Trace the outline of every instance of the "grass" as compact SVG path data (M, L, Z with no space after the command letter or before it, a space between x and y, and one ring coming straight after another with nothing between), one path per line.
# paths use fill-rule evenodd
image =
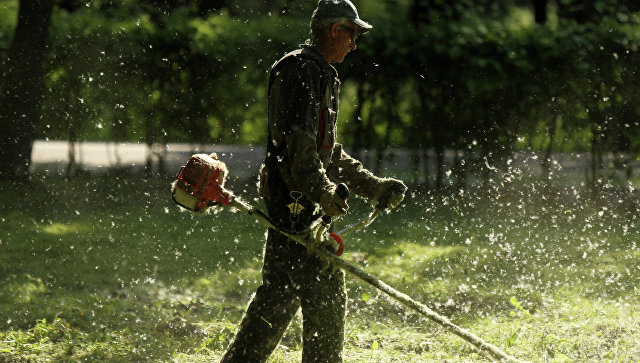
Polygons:
M259 282L265 228L246 216L226 210L207 216L196 216L178 211L169 198L169 180L146 180L139 178L82 177L69 182L55 176L34 176L26 187L17 188L4 181L0 189L0 361L157 361L202 362L220 359L251 296ZM637 362L640 355L640 274L639 223L637 201L633 189L604 188L597 197L573 188L545 189L530 183L482 192L439 194L415 192L399 210L380 218L365 230L345 237L347 249L344 257L518 358L534 361L590 361ZM403 308L373 288L347 276L349 303L344 354L346 362L487 361L486 357L454 335ZM273 362L299 362L301 355L301 318L297 316L269 361ZM369 207L354 197L350 215L337 223L343 226L365 216ZM252 200L254 193L237 187L236 192Z

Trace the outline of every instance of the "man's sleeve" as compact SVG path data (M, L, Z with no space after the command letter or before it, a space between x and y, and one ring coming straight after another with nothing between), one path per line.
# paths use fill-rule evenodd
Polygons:
M349 188L350 192L370 200L374 198L376 191L381 179L377 177L368 170L363 167L362 163L348 155L343 149L342 144L335 144L331 162L327 169L328 174L339 183L345 183Z
M274 97L278 97L272 105L277 113L277 119L286 124L276 126L284 136L285 147L279 167L288 188L292 190L308 191L308 198L318 203L323 192L330 189L333 185L327 176L325 168L320 159L317 149L316 139L320 115L320 100L324 95L324 90L320 90L321 86L321 69L312 62L301 60L300 63L292 62L281 70L281 78L276 80L278 89Z

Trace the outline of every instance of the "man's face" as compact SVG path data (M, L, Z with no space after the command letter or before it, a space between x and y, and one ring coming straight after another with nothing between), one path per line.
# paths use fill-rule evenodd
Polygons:
M357 49L356 41L358 34L358 27L354 23L350 22L346 24L337 24L337 26L334 40L334 61L339 63L343 61L347 54L351 51Z

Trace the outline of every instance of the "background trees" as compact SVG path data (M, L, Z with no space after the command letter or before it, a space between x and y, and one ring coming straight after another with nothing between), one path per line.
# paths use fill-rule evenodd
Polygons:
M604 156L614 154L617 168L629 170L639 151L638 132L637 82L640 6L630 1L597 0L511 1L475 1L403 0L358 3L361 15L375 26L373 31L359 39L359 48L339 69L343 80L341 138L357 154L364 149L373 151L369 167L376 169L389 154L387 147L412 149L413 179L430 187L442 187L449 170L460 188L472 177L487 181L489 166L507 170L517 150L539 151L543 172L549 174L554 151L580 151L591 153L590 182L600 179ZM316 2L246 0L231 2L129 0L80 2L68 0L58 2L14 0L0 6L3 17L12 20L0 26L2 107L1 172L8 175L27 166L32 139L131 141L161 146L168 142L264 144L267 72L274 60L306 39L309 17ZM35 20L28 33L20 24ZM446 152L453 152L453 159L445 159Z
M49 24L54 0L24 0L20 3L14 35L7 52L2 61L2 79L0 83L0 124L4 134L0 148L0 176L6 176L10 177L27 172L31 156L31 146L39 119L39 109L41 98L42 79L44 74L42 64L45 54Z

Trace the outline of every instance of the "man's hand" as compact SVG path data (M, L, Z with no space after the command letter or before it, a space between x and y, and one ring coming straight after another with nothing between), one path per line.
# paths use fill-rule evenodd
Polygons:
M376 208L384 211L392 209L399 205L403 201L405 193L407 189L406 185L402 181L392 178L388 178L382 180L376 189L376 194L374 198L377 203Z
M332 217L341 215L345 214L349 207L345 199L338 194L335 187L330 190L323 193L320 199L320 204L325 214Z

